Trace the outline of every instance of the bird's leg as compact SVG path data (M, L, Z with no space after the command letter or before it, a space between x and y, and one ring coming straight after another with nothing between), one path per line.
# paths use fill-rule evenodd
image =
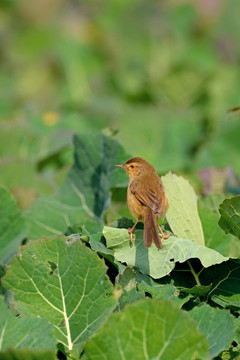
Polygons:
M139 221L137 221L133 226L132 228L128 228L128 232L130 235L130 239L132 245L133 239L133 234L135 230L135 228Z
M157 224L160 231L162 235L161 241L163 244L164 239L168 239L169 238L171 234L165 235L162 229L161 230L161 226L158 224Z

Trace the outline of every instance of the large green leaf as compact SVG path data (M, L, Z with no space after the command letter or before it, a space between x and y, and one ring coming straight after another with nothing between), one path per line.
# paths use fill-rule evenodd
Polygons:
M126 177L124 173L119 171L113 165L125 160L128 156L116 140L106 136L101 133L95 134L87 134L75 136L74 141L74 152L75 162L65 181L59 190L55 195L48 197L43 197L36 200L30 210L26 212L26 217L29 227L29 235L31 239L36 239L44 235L62 234L67 228L77 224L86 225L97 230L101 227L104 213L110 202L110 188L116 186L126 184Z
M158 300L142 300L126 307L123 312L112 314L107 321L99 331L85 346L85 350L89 360L135 359L135 360L150 359L159 359L163 360L174 359L190 360L191 359L204 359L208 358L208 347L206 337L200 333L195 324L188 314L175 307L171 302Z
M207 294L213 301L223 307L227 307L232 306L240 308L240 260L230 260L219 265L214 266L208 269L206 269L201 273L200 278L201 283L209 284L212 283L213 285L211 291Z
M152 296L152 298L156 299L169 300L174 303L177 307L181 308L185 302L186 303L189 299L189 295L180 296L180 292L177 287L176 287L172 284L166 284L153 280L150 276L144 275L139 272L138 275L138 288L146 292Z
M226 196L225 194L212 194L214 195L207 196L201 199L199 203L199 213L201 221L203 226L205 241L207 246L215 250L220 252L222 255L231 257L236 258L240 256L240 243L239 239L235 236L231 234L227 234L223 232L218 223L220 216L219 209L219 205L225 200Z
M8 350L1 352L0 351L1 360L49 360L53 360L57 359L54 351L48 350L38 350L18 349L8 349Z
M61 237L45 238L31 242L23 248L21 253L14 258L3 280L3 286L13 291L15 295L16 300L23 304L36 316L48 319L54 326L54 334L57 340L65 346L67 351L78 351L86 341L99 327L116 305L116 301L114 297L112 285L106 276L106 268L102 260L93 252L82 244L80 240L75 241L70 245L66 245L66 237Z
M225 256L229 256L229 252L230 246L232 240L232 236L229 234L225 234L218 225L219 215L216 214L207 209L204 209L200 208L199 211L200 218L202 222L206 246L219 252L223 255Z
M0 260L4 263L8 264L15 253L22 240L26 237L27 232L26 225L13 197L4 187L0 187Z
M219 221L219 224L225 232L225 233L229 233L229 232L236 236L240 239L240 196L236 196L232 198L224 200L222 204L220 204L219 211L221 215L221 217Z
M232 343L234 335L234 319L229 311L213 308L207 305L203 305L203 306L195 308L189 312L190 315L196 322L200 331L207 336L209 343L210 350L210 354L212 358L216 356L223 350L227 348Z
M228 258L215 251L204 246L198 245L191 241L185 239L181 239L173 236L163 242L163 249L159 251L153 244L149 249L144 247L143 242L143 230L135 230L134 243L131 247L128 231L125 229L120 229L108 227L104 227L103 232L107 242L107 247L113 250L115 258L119 261L127 263L127 265L136 267L140 271L143 273L148 274L154 278L160 278L170 273L174 268L176 262L183 262L192 258L198 258L204 267L208 267L214 264L218 264L229 259Z
M138 300L145 298L145 293L142 291L138 291L137 286L137 276L135 272L132 268L126 267L118 276L115 283L115 293L119 292L120 296L118 299L118 310L122 310L126 305L137 301Z
M52 326L46 320L42 319L36 319L18 318L11 314L6 305L4 301L3 297L0 297L0 335L0 351L5 350L9 348L24 349L53 349L54 351L56 345L56 341L51 334L52 330Z
M197 197L194 191L189 182L181 177L171 173L169 173L162 177L162 179L168 200L169 206L166 216L168 222L173 232L176 236L180 238L187 239L195 243L200 245L204 245L204 238L203 231L200 219L198 213L197 201Z

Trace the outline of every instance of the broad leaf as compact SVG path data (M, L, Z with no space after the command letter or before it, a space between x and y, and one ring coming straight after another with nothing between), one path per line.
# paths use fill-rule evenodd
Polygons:
M133 266L143 273L148 274L154 278L160 278L170 273L174 269L176 261L181 263L192 258L198 258L204 267L208 267L214 264L218 264L229 259L228 258L215 251L204 246L198 245L191 241L185 239L181 239L173 236L163 242L163 249L159 251L153 244L149 249L145 248L143 244L143 230L135 230L134 242L133 246L130 246L130 241L128 231L125 229L121 229L106 227L104 227L103 232L107 242L107 247L113 250L115 258L119 261L127 263L128 266Z
M209 269L205 269L200 276L201 283L209 283L213 284L212 288L208 295L213 301L223 307L227 307L232 306L240 308L240 260L230 260L219 265L214 266Z
M25 223L23 218L19 210L13 197L4 187L0 187L0 261L6 264L8 264L12 258L21 242L26 236L27 231Z
M207 305L203 305L203 306L195 308L189 312L190 315L196 322L200 331L207 336L209 344L211 358L216 356L223 350L227 348L232 343L234 335L234 319L229 311L213 308Z
M206 295L212 288L212 284L208 285L196 285L191 288L186 288L182 287L180 291L188 294L191 294L198 297Z
M55 349L56 341L51 334L52 330L52 326L46 320L42 319L36 319L18 318L11 314L6 305L4 301L3 297L0 297L0 311L1 315L0 320L0 351L5 350L9 348L24 349Z
M183 312L174 306L171 302L158 300L142 300L126 307L122 312L112 314L107 321L99 331L85 346L85 350L89 360L100 360L104 359L109 360L133 359L137 360L148 359L159 359L163 360L174 359L190 360L191 359L206 359L208 356L208 347L206 337L200 333L194 322L187 313Z
M110 202L110 188L119 185L126 185L126 177L124 173L119 171L113 166L128 157L123 149L117 141L100 133L75 136L74 141L74 152L75 162L65 181L59 190L55 195L48 197L42 197L34 201L32 208L26 212L26 218L29 225L30 239L36 239L44 235L59 235L66 231L67 228L76 224L84 225L96 231L102 226L103 217L104 213Z
M8 350L1 352L0 351L0 356L1 360L50 360L55 360L57 359L54 351L46 350L38 350L18 349L8 349Z
M33 314L40 317L48 319L54 326L54 334L57 340L65 346L67 351L78 351L86 341L99 327L116 305L116 301L113 294L113 288L105 273L106 268L102 260L93 252L82 244L80 240L74 242L70 245L66 245L66 237L54 237L52 238L46 238L31 242L23 248L21 253L14 258L9 268L3 281L3 285L14 292L16 300L26 305Z
M132 268L126 267L118 276L116 280L115 287L115 292L120 290L121 294L118 300L118 310L121 310L128 304L136 302L138 300L145 298L145 293L142 291L138 291L137 286L137 276L135 272Z
M203 228L206 245L207 246L219 252L223 255L235 258L240 257L240 243L239 239L235 236L231 234L227 234L223 232L218 223L220 216L219 210L219 206L227 196L223 194L212 194L214 195L207 196L201 199L199 203L199 213Z
M107 248L103 242L104 241L101 241L103 237L102 233L90 234L83 226L83 234L87 234L90 247L91 247L91 249L95 251L106 259L114 265L119 271L119 272L124 270L125 268L125 266L114 258L114 254L113 250Z
M229 256L229 252L232 239L232 235L228 234L225 234L221 229L218 224L219 219L219 215L218 215L214 213L209 210L200 208L199 210L200 220L201 218L203 228L206 245L206 246L219 252L223 255L225 256Z
M161 178L162 179L168 200L169 206L166 216L168 222L174 234L179 238L187 239L191 241L200 245L204 245L204 238L202 226L200 220L198 213L197 202L197 197L194 191L189 182L181 177L171 173L169 173Z
M154 280L149 276L138 273L138 283L139 281L138 287L139 289L144 291L151 295L152 298L156 299L169 300L174 303L177 307L181 308L185 302L186 303L189 299L189 295L181 296L180 295L180 291L174 285L170 284L165 284Z
M236 196L232 198L224 200L222 204L220 205L219 210L221 217L219 221L219 224L221 227L225 232L226 233L230 233L236 236L240 239L240 196Z

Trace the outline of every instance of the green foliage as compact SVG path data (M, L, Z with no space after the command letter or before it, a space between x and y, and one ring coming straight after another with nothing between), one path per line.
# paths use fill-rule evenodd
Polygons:
M169 209L166 216L170 227L172 231L177 237L190 240L199 245L204 245L204 237L203 232L202 225L199 218L197 206L197 197L193 189L187 180L185 180L181 177L178 177L174 174L169 173L162 178L165 191L168 199L169 205Z
M147 357L188 359L195 358L204 359L216 356L227 349L237 337L239 326L233 322L240 308L240 292L239 259L229 259L232 235L226 235L218 225L219 214L217 209L222 198L206 198L198 204L196 195L190 184L180 176L170 173L162 177L169 202L169 209L166 215L170 229L163 225L164 231L171 234L160 251L153 245L148 249L143 247L143 228L136 229L131 245L127 228L133 223L127 218L117 219L117 211L113 226L104 226L106 210L110 213L126 201L124 188L127 182L126 174L113 166L129 158L123 148L110 136L99 133L74 137L74 165L56 194L38 198L24 214L26 224L12 197L5 188L1 188L3 216L2 227L3 248L2 285L1 291L9 305L10 310L2 303L2 354L7 358L18 357L38 358L43 350L50 347L52 351L47 354L50 358L55 356L57 342L59 351L57 357L64 356L77 360L80 356L84 359L112 358L118 347L117 357L142 359L142 350ZM16 253L8 268L3 265ZM19 247L23 239L27 235L27 243ZM109 204L113 190L113 205ZM231 309L233 316L223 308ZM191 317L183 309L190 310Z
M122 312L111 315L98 334L89 341L86 346L86 352L89 359L132 359L154 358L159 359L175 359L180 358L185 360L194 358L201 359L207 358L208 354L208 345L205 337L199 331L197 327L188 314L183 312L177 308L170 302L166 302L153 300L143 300L125 308Z
M113 250L115 258L119 261L128 263L127 265L135 267L142 272L158 279L170 273L174 268L176 261L181 263L191 258L198 258L204 267L208 267L214 264L217 264L227 260L228 258L223 256L219 253L207 247L198 245L191 241L190 240L182 239L172 236L167 240L165 242L162 251L160 251L154 246L148 249L143 246L143 230L135 230L135 238L133 246L131 246L128 231L125 229L119 229L107 227L104 227L103 232L107 242L107 247Z
M231 233L236 236L240 239L240 196L237 196L230 199L227 199L220 205L219 210L221 217L219 221L219 224L223 230L227 233Z
M124 185L126 181L123 174L119 176L117 170L113 165L119 163L122 159L128 156L119 144L103 134L100 133L86 136L75 136L74 141L74 154L75 162L72 168L69 172L64 182L56 194L48 197L42 197L34 201L32 208L26 211L26 220L28 224L30 237L32 239L36 239L44 235L62 234L68 229L78 224L87 226L96 230L101 229L102 225L103 215L110 201L110 188L114 186Z
M13 197L6 188L0 186L0 261L6 264L8 264L12 258L21 242L25 238L27 234L27 229L22 215L17 207L16 203Z
M23 349L25 350L19 349L10 349L0 353L1 357L1 360L43 360L41 359L48 360L56 360L56 356L54 352L49 350L35 350Z
M54 350L56 343L56 339L51 335L52 327L48 322L42 319L23 319L15 317L8 309L4 301L3 297L0 297L1 325L0 323L1 339L0 356L1 358L1 352L9 348L9 347L17 349L30 349L39 350L43 348L46 349L50 349Z
M195 308L189 312L190 315L196 322L200 331L207 336L209 344L210 350L210 354L212 357L216 356L223 350L232 342L234 335L234 319L231 315L229 311L223 311L216 309L206 305Z
M0 236L0 359L12 360L65 359L196 359L230 360L240 358L240 260L239 199L240 189L239 136L240 50L239 1L217 2L211 7L208 2L155 2L122 0L70 2L55 0L40 2L5 0L0 4ZM163 242L163 249L159 252L154 245L147 250L143 245L143 225L138 223L132 247L127 229L133 225L126 203L127 175L113 166L127 160L131 156L141 156L151 162L162 177L169 203L166 219L159 219L163 231L172 236Z
M54 327L54 337L65 346L66 352L79 351L88 338L95 332L107 316L116 305L116 301L113 295L113 290L111 285L105 274L106 270L103 262L91 251L84 246L79 240L74 242L70 245L66 244L66 237L56 237L54 238L46 238L31 242L23 248L20 254L15 257L3 281L4 287L13 291L15 295L15 299L26 306L32 313L35 316L47 319Z

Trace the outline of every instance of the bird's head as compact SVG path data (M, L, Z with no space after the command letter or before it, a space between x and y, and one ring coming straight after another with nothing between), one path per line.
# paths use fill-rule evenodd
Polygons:
M130 159L124 164L114 165L116 166L124 169L129 177L130 178L134 178L148 172L149 170L149 166L152 167L148 162L143 159L139 157L134 157Z

